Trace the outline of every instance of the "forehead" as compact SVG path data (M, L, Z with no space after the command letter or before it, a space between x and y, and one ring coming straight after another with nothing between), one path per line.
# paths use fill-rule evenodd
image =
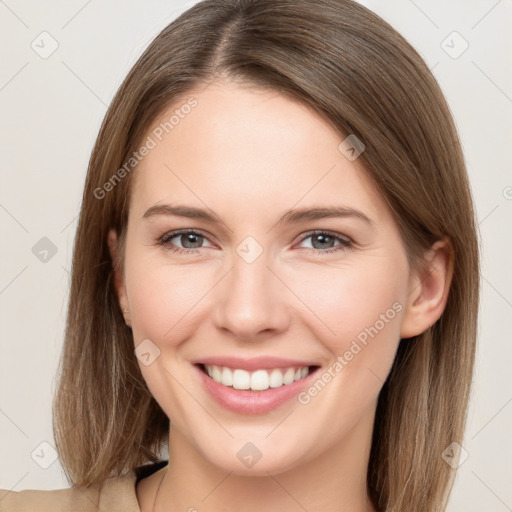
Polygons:
M301 202L300 206L318 202L335 204L353 202L366 206L369 214L377 215L384 202L360 161L347 159L339 149L339 144L346 138L338 132L312 108L276 91L222 82L213 83L190 92L174 102L155 119L144 138L152 147L135 169L132 202L135 208L146 208L159 201L178 200L191 200L199 206L222 207L228 199L241 213L244 209L253 214L264 204L270 205L277 197L283 210Z

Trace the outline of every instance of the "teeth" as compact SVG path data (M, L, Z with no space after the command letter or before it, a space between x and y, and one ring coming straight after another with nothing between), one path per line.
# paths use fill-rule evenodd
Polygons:
M283 385L283 375L280 369L275 369L271 371L269 379L269 387L274 388L279 387Z
M275 388L290 384L305 377L309 374L309 367L274 369L271 370L261 369L251 372L240 369L233 369L226 367L221 367L214 365L204 365L209 376L215 381L225 386L236 389L245 390L263 391L269 388Z
M249 389L251 386L251 377L249 372L239 369L235 369L233 372L233 382L232 386L236 389Z
M221 383L225 386L233 386L233 374L228 368L228 371L224 371L224 369L221 373Z
M268 389L269 385L269 376L266 370L257 370L250 375L250 389L255 390L261 391L262 390ZM234 377L234 384L238 382ZM244 370L234 370L240 372ZM248 372L243 372L248 375ZM242 377L245 378L245 375Z
M283 383L286 384L290 384L293 382L294 382L295 373L295 369L293 368L288 368L285 373L283 377Z

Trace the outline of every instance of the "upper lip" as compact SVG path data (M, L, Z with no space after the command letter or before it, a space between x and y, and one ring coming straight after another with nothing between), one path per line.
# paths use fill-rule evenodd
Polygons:
M198 364L224 366L235 369L243 369L247 371L252 371L260 369L266 369L296 367L303 367L318 366L315 363L269 356L263 356L247 359L229 356L217 356L213 357L202 358L192 362L194 364Z

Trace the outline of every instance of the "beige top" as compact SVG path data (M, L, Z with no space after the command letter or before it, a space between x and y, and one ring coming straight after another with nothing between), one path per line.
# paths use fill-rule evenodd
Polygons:
M83 488L76 486L64 489L50 490L33 490L11 491L4 489L0 489L0 512L141 512L136 495L136 485L139 480L137 470L132 470L127 476L106 479L103 485L87 488ZM160 464L150 465L152 469L150 473L159 468Z

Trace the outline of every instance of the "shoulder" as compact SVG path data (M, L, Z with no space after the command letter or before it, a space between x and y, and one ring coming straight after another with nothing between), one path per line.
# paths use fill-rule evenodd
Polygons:
M11 491L4 489L0 489L0 512L96 512L100 511L105 512L140 512L135 490L136 475L133 471L126 476L107 479L101 486L85 487L74 486L66 489L48 490L33 490Z
M67 489L47 490L33 490L11 491L0 488L0 512L48 512L52 511L57 512L88 512L96 509L96 505L99 501L99 489L95 487L88 488L72 487Z

